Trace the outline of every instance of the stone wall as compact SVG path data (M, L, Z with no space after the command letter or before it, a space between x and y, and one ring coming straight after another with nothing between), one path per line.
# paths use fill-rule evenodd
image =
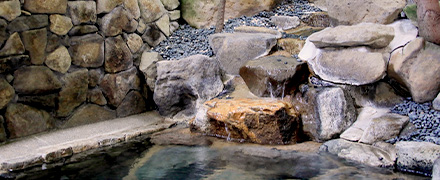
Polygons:
M180 17L179 0L92 0L85 1L51 0L7 0L0 3L0 142L58 128L70 127L140 113L155 105L150 99L143 74L139 70L139 64L142 53L157 45L174 31L179 26L177 22Z

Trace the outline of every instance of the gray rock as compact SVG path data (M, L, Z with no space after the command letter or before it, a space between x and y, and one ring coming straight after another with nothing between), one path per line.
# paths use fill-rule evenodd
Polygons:
M170 36L171 32L170 34L170 19L168 15L169 14L165 14L155 22L157 26L167 37Z
M66 35L70 30L73 26L71 18L68 18L70 17L54 14L56 15L50 15L49 19L51 24L50 27L51 32L52 32L59 35Z
M432 180L440 180L440 158L437 158L437 159L434 163L432 175Z
M170 11L176 9L178 6L179 8L180 2L179 0L161 0L162 3L166 9Z
M11 22L8 25L7 29L11 32L20 32L29 30L33 29L42 28L48 26L49 24L48 16L46 15L32 15L30 16L22 16L15 19Z
M45 48L47 44L47 32L46 28L42 28L42 29L26 31L21 34L22 36L22 40L24 44L26 50L29 51L32 65L33 64L39 65L44 63L45 57Z
M440 93L439 93L432 103L433 108L436 110L440 111Z
M67 5L67 1L69 0L26 0L24 3L24 9L25 9L33 13L55 13L64 14L66 13Z
M69 31L69 35L72 36L76 36L83 35L96 32L98 31L98 28L96 26L92 25L77 25L79 26L75 26Z
M174 10L169 12L169 16L171 21L179 20L181 16L180 17L181 11L179 10Z
M349 49L333 50L326 50L312 60L308 62L310 67L316 75L327 81L352 85L364 85L373 83L383 78L386 74L386 64L383 56L381 53L367 52L370 50L363 48L347 48Z
M314 27L329 27L330 25L331 20L327 12L323 11L325 12L312 12L307 16L304 18L302 18L302 21L309 26Z
M301 22L301 20L296 16L272 16L270 19L277 27L283 30L286 30L295 28L299 26Z
M379 83L370 84L362 86L345 86L344 89L347 90L354 99L357 106L362 107L371 106L387 108L391 108L398 104L403 102L403 97L397 95L395 91L392 86L384 82L377 82Z
M149 23L153 22L158 19L164 14L167 12L161 1L162 0L138 0L139 4L140 11L141 13L141 17L144 19L145 23Z
M143 72L144 75L146 79L147 84L150 90L154 92L156 80L157 80L157 65L156 63L161 60L162 60L162 57L156 52L152 52L144 51L141 57L141 62L139 68L141 72Z
M124 6L132 15L135 19L139 19L141 15L140 9L139 5L138 0L125 0L124 2Z
M129 34L125 36L124 35L124 39L126 39L126 42L132 53L137 53L141 48L143 44L144 44L142 39L138 34L134 33L130 34Z
M89 91L87 95L88 102L94 103L95 104L100 105L102 106L107 104L107 101L104 96L102 91L100 89L96 88L95 89L89 90Z
M196 110L203 102L212 98L222 91L223 87L219 65L219 63L215 60L203 55L196 55L176 61L161 61L157 63L157 80L155 86L153 99L158 106L160 115L171 116L183 111L182 113L186 115L194 115Z
M103 65L104 61L104 39L100 35L96 34L91 34L89 35L80 36L76 37L72 37L70 40L70 46L69 50L72 55L72 63L79 66L84 67L99 67Z
M62 46L58 46L60 47L54 51L47 56L45 63L48 67L55 71L57 71L64 74L65 73L67 72L70 67L71 63L71 58L69 53L66 47Z
M102 70L98 69L90 69L89 72L89 87L96 87L99 83L100 85L101 80L104 75L104 72Z
M106 13L108 13L113 10L116 6L121 5L123 2L123 0L96 0L97 12L97 14Z
M231 74L238 75L239 69L247 63L247 61L255 59L267 55L274 45L276 45L276 41L277 39L275 35L259 33L234 33L230 34L224 33L216 34L209 36L209 43L214 52L216 59L220 62L221 66L227 73Z
M78 25L82 23L95 23L97 19L96 8L96 3L93 1L69 1L68 4L68 12L72 21L73 25Z
M75 111L74 113L67 121L67 122L61 127L66 128L87 124L94 123L102 121L116 118L116 114L115 111L96 105L92 104L88 104L83 106L82 106Z
M18 33L16 32L9 37L4 46L0 51L0 56L6 56L22 54L25 52L25 48Z
M0 17L2 17L9 21L11 21L17 17L21 15L21 5L19 0L10 0L8 1L4 1L0 2Z
M55 94L41 95L30 95L26 96L22 95L19 96L17 102L24 103L22 104L30 105L36 107L38 107L44 109L55 109L58 101L58 93L53 93Z
M128 49L127 45L121 36L116 36L118 37L110 37L105 40L106 45L105 54L105 71L107 72L114 73L126 70L132 67L133 65L133 58L129 48Z
M5 108L8 103L13 99L15 95L15 91L13 87L3 78L0 78L0 109L1 109Z
M137 71L136 67L132 67L131 69L117 73L118 74L107 74L103 77L101 81L100 86L104 94L107 98L108 104L114 107L118 107L121 103L125 97L128 92L132 89L139 90L140 88L140 80L138 76L137 75Z
M170 32L171 34L176 31L179 27L180 26L178 22L174 21L173 21L171 22L170 23Z
M104 16L101 21L101 29L103 32L105 36L115 36L122 33L122 31L130 32L134 32L136 29L138 25L137 21L134 18L132 14L121 6L118 7L114 9L109 13Z
M166 37L160 30L155 23L151 23L151 24L146 25L145 33L142 35L142 39L146 42L149 43L147 44L153 47L156 46L161 42L166 39Z
M58 99L59 101L57 112L57 116L61 117L65 117L71 114L72 111L77 107L87 100L88 84L88 69L82 69L80 70L66 74L62 79L64 84L59 94L60 95Z
M340 137L346 140L352 141L356 142L359 141L366 132L365 131L369 126L372 119L383 116L388 113L390 112L390 110L386 108L365 107L362 108L358 110L360 112L356 120L352 125L351 127L350 127L341 134Z
M282 33L280 31L264 27L245 26L237 26L239 27L234 27L234 32L237 33L263 33L270 34L276 36L277 39L282 38Z
M408 142L401 141L396 143L397 155L397 169L403 171L408 171L413 172L424 173L428 175L432 174L433 166L434 166L434 162L440 155L440 146L432 143L426 142L412 142L408 141Z
M9 138L17 138L26 136L38 133L49 130L53 127L53 119L47 111L37 109L26 105L13 103L8 106L6 110L5 116L8 132L9 130Z
M118 117L124 117L132 115L141 113L146 111L146 103L143 97L140 93L136 91L133 91L127 94L127 95L121 103L116 110L117 116Z
M13 86L19 94L40 94L54 91L60 89L62 84L55 75L50 69L44 66L32 66L26 67L26 66L20 68L14 72L14 81Z

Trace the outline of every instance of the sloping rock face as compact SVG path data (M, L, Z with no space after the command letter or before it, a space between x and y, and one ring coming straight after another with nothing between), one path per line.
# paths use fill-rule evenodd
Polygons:
M154 91L154 100L158 107L160 115L172 116L181 111L186 115L191 115L195 113L196 109L201 103L214 97L223 90L223 84L221 80L220 65L216 60L203 55L195 55L176 61L161 61L157 63L157 78Z
M440 146L432 143L426 142L406 142L402 141L396 143L397 155L398 156L397 163L397 169L402 171L417 172L422 174L431 175L433 170L434 162L440 155Z
M299 138L299 120L298 115L291 104L281 100L265 99L214 99L205 103L203 108L198 113L196 117L191 123L192 130L201 131L209 135L225 138L229 140L240 141L248 141L263 144L283 144L296 143Z

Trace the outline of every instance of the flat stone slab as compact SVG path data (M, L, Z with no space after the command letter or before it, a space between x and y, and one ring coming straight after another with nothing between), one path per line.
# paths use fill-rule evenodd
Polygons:
M0 146L0 175L9 171L20 170L35 166L39 166L48 163L55 162L61 159L90 150L115 145L133 140L137 137L146 136L167 128L174 123L165 121L157 112L149 112L141 114L92 124L67 129L63 129L51 132L31 136L6 144Z

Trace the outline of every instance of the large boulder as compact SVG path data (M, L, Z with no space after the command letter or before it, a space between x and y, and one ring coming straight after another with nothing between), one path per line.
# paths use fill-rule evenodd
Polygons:
M21 5L19 0L10 0L8 1L1 1L0 4L0 17L2 17L9 21L11 21L17 17L21 15Z
M222 67L227 73L237 75L239 74L239 69L246 64L247 61L262 57L268 54L277 41L277 36L275 35L263 33L221 33L209 36L209 43L217 59L220 63Z
M107 72L114 73L126 70L132 67L133 65L133 59L132 54L130 50L125 42L121 36L116 36L118 37L110 37L105 40L106 47L105 50L105 64L104 64L106 73Z
M296 143L299 139L299 118L297 113L291 104L285 101L273 99L214 99L205 103L203 107L199 110L194 121L190 123L192 130L197 130L212 136L221 137L236 141L247 141L255 143L268 144L283 144Z
M69 73L62 77L64 84L59 94L60 95L58 99L59 103L57 111L57 116L61 117L65 117L69 115L74 109L86 101L87 97L88 89L88 69L82 69L74 72Z
M397 155L398 156L397 161L397 169L404 171L415 172L420 173L426 175L431 175L434 165L434 161L440 156L440 146L432 143L426 142L406 142L402 141L396 143Z
M133 67L128 70L124 71L114 74L106 74L102 79L99 85L101 87L104 94L107 98L108 102L108 104L114 107L118 107L124 99L128 92L132 89L138 90L140 87L140 80L137 74L137 70L136 67Z
M62 84L52 71L48 68L44 66L30 66L28 67L22 67L14 72L14 79L13 86L19 94L39 94L51 92L60 89Z
M115 36L122 33L123 31L128 32L134 32L136 29L138 25L137 21L136 21L131 13L127 10L120 6L114 9L109 13L104 16L101 21L101 29L103 32L105 36Z
M7 128L9 132L10 138L15 138L22 137L41 132L45 131L53 127L53 119L48 112L34 108L33 107L21 104L14 104L9 105L6 110L5 116L6 120Z
M85 67L99 67L103 65L104 61L104 38L97 34L89 34L91 35L78 36L70 38L70 46L69 50L72 55L72 63L78 66Z
M193 115L198 107L204 102L214 97L223 90L223 84L221 78L220 65L216 60L203 55L195 55L176 61L159 61L157 64L157 78L154 91L154 99L161 115L170 116L177 114L181 111L185 115Z

